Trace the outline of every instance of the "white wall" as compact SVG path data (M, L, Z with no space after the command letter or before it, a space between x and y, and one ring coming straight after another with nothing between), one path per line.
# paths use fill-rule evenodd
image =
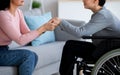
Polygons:
M120 5L120 0L116 1L118 0L114 1L108 1L105 6L107 7L105 8L107 8L115 15L120 19L120 7L119 9Z
M25 2L24 1L24 6L21 6L20 9L22 9L24 11L30 10L31 9L32 1L33 0L24 0Z
M47 12L51 11L53 16L59 16L57 15L58 11L57 13L58 9L57 11L58 5L58 0L36 0L42 2L42 8L44 8L43 11L44 13ZM33 0L24 0L25 2L24 6L20 7L23 11L30 10L31 9L31 5Z
M67 19L82 20L88 22L91 17L91 16L93 13L89 10L84 8L83 2L81 1L59 1L59 6L58 11L59 9L58 14L58 16L61 18ZM120 19L120 13L119 15L120 11L120 8L117 7L120 7L120 1L107 1L105 5L106 8L108 9L115 15Z
M84 2L78 1L59 1L58 15L60 18L67 19L81 20L88 22L88 21L91 17L92 12L89 10L84 8L83 3Z
M43 1L44 7L45 8L45 12L51 11L53 15L53 16L58 16L58 0L42 0ZM120 15L119 12L120 12L120 8L119 7L120 7L120 0L117 1L117 0L114 1L114 0L110 2L109 0L106 4L107 8L110 9L116 16L120 18ZM84 12L80 12L80 13L84 13ZM113 2L111 3L111 2ZM79 9L79 10L81 10Z
M58 0L39 0L42 1L45 9L43 10L46 12L47 12L51 11L53 16L58 16L57 12L58 14L58 8L57 10L58 6Z
M42 1L43 3L44 9L45 7L44 11L46 12L51 11L53 15L54 16L58 16L58 0L39 0L37 1ZM112 4L109 2L107 2L108 5L107 6L112 12L120 18L120 16L119 11L120 13L120 7L119 9L120 5L120 1L119 0L117 1L118 0L115 1L113 0L114 3ZM31 0L25 0L25 7L30 5ZM31 9L29 7L27 8L22 8L26 10L27 9ZM81 13L82 13L82 12L81 11Z

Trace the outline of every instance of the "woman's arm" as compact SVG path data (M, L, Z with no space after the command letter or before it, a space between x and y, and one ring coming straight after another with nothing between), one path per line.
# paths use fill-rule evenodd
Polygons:
M60 26L62 30L67 32L75 36L80 37L85 36L89 36L95 33L104 29L105 28L109 27L111 25L110 22L106 21L109 20L102 15L103 14L98 14L98 16L93 18L87 23L86 24L81 26L82 25L78 26L73 25L65 20L62 20L61 25Z
M26 24L21 25L20 28L15 25L17 25L15 21L12 21L12 19L4 13L2 14L0 14L1 19L0 20L0 27L4 32L7 37L12 40L16 42L21 45L24 45L28 43L36 38L44 32L49 30L53 30L55 28L53 24L54 23L50 23L52 22L50 21L42 26L36 30L32 31L30 31L26 25Z

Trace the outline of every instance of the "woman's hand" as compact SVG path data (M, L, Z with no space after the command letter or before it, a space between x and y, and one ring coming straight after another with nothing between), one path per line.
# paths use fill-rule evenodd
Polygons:
M43 33L47 31L51 31L55 29L57 25L58 26L60 24L61 20L58 18L53 18L50 20L42 26L36 30L40 33L39 34Z
M59 25L61 21L62 20L57 17L54 17L56 18L52 18L50 21L54 24L55 28L57 26L59 26Z
M51 31L55 29L57 25L58 26L60 24L61 20L59 18L55 17L56 18L53 18L50 20L45 24L42 26L44 27L46 31Z
M49 21L50 22L45 23L43 26L43 28L47 31L51 31L55 29L55 24Z

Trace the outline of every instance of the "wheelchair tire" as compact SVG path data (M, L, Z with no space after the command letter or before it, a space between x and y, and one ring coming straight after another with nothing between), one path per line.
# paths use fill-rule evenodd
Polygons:
M91 75L120 75L120 49L117 49L113 50L103 55L96 63L92 71Z

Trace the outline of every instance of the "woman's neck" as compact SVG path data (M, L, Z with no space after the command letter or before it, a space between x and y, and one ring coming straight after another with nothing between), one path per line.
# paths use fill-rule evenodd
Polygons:
M8 10L9 10L12 15L15 16L15 13L18 7L19 6L16 6L12 4L11 4Z
M101 10L103 7L99 6L97 6L91 9L93 13L95 13Z

